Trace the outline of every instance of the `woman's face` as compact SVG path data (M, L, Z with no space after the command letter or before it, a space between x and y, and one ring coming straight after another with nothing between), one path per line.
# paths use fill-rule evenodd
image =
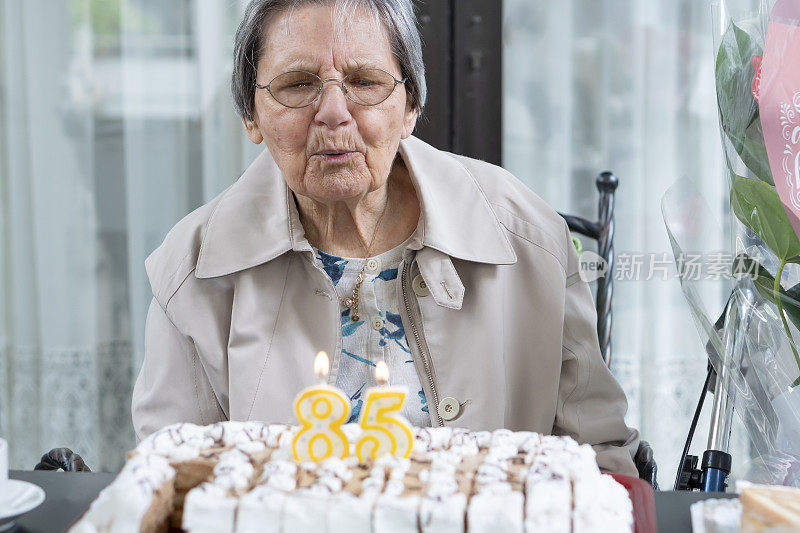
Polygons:
M385 101L374 106L362 106L348 99L337 83L327 82L318 101L304 108L288 108L279 103L265 89L256 89L254 121L244 121L249 138L258 145L263 139L292 191L325 204L362 198L366 193L379 189L386 183L400 141L412 133L417 117L404 86L400 83ZM266 28L265 46L257 66L257 83L266 86L276 75L293 70L308 70L323 79L334 78L339 79L359 68L379 68L402 80L401 70L392 54L385 29L367 15L355 13L344 28L335 31L333 8L325 6L309 6L276 16ZM347 153L337 156L325 154L332 151Z

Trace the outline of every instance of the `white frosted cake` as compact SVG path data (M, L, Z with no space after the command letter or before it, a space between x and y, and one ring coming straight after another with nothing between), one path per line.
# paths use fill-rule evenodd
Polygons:
M71 532L142 532L176 530L223 533L280 532L443 532L621 532L633 530L632 506L626 490L612 478L599 472L591 446L579 445L571 439L505 430L478 432L449 428L416 428L412 457L405 459L383 456L372 462L359 463L352 449L349 459L331 458L318 463L295 463L290 446L298 427L252 422L225 422L207 426L180 424L165 428L144 439L132 453L116 480L102 491ZM352 445L362 430L355 423L342 426Z

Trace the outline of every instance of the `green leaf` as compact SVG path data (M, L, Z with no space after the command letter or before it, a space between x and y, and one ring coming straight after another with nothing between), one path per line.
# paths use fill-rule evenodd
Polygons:
M781 293L785 295L790 301L795 303L800 308L800 284L797 284L790 288L791 289L786 290L781 287ZM800 326L797 327L800 329Z
M745 164L753 173L758 178L774 186L774 183L770 167L759 114L757 113L755 119L747 129L746 134L743 140L742 150L739 154Z
M800 255L800 241L794 231L778 194L773 187L762 181L734 176L730 199L732 209L739 220L759 236L767 247L781 260L785 260Z
M770 184L774 184L769 166L761 127L758 104L751 93L751 86L755 73L752 64L752 55L762 55L762 47L747 33L732 22L723 38L718 51L715 69L717 96L721 127L744 163L756 177Z
M572 237L572 241L575 248L578 256L579 256L579 258L582 253L583 249L581 240L577 237L573 235Z

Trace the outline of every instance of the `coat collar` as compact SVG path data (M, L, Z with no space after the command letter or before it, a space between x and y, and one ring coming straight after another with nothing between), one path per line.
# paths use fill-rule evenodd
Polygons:
M224 192L209 218L204 232L195 274L199 278L212 278L237 272L269 261L291 250L309 250L294 200L277 166L268 151L264 150L245 171L238 181ZM468 169L452 155L439 150L412 136L400 142L399 151L409 169L421 203L421 218L418 230L421 234L421 244L462 260L492 264L514 264L516 257L507 236L483 192Z

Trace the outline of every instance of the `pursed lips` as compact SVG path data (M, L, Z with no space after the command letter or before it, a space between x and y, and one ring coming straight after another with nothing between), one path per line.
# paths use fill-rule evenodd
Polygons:
M324 161L337 162L347 160L357 152L349 150L343 149L327 149L318 152L313 155L318 156Z
M353 150L345 149L326 149L324 150L319 151L314 155L337 155L350 152Z

